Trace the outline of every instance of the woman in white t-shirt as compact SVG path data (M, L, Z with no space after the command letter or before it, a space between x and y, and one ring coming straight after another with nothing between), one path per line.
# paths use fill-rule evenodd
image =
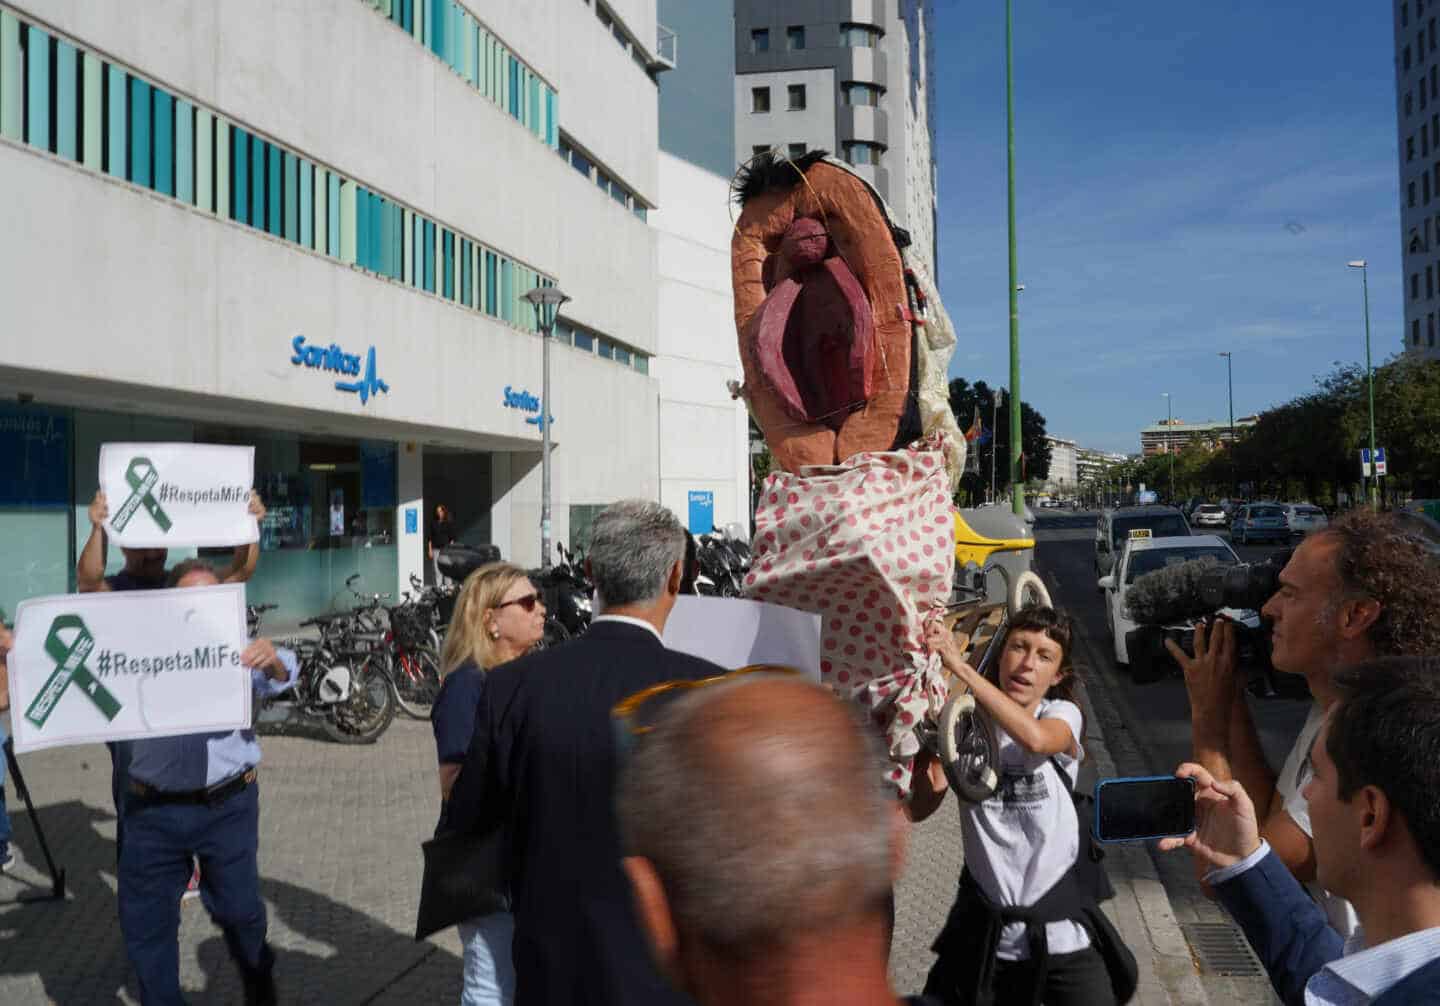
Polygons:
M994 762L1000 782L993 796L978 804L960 801L965 868L957 898L945 928L933 948L939 956L924 991L949 1003L1043 1003L1049 1006L1106 1006L1117 1001L1110 974L1116 955L1129 956L1075 869L1080 850L1080 827L1072 794L1081 758L1082 714L1072 695L1076 680L1070 657L1072 634L1069 620L1050 608L1030 608L1015 616L1001 645L997 683L981 676L965 663L952 634L941 624L932 625L926 640L953 676L972 693L993 724L998 743ZM937 765L915 782L943 795L946 780Z

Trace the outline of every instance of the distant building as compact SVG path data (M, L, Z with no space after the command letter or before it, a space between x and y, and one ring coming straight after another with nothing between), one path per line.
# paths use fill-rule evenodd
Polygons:
M1255 425L1257 416L1236 417L1233 429L1228 422L1187 423L1180 419L1166 420L1143 428L1140 433L1142 455L1147 457L1170 452L1177 453L1193 442L1199 442L1212 449L1228 442L1242 430Z
M1401 223L1402 299L1405 319L1402 340L1406 352L1429 359L1440 359L1436 333L1440 279L1440 53L1437 49L1437 11L1423 0L1393 0L1394 11L1397 135Z
M1079 447L1076 451L1076 479L1078 483L1085 484L1099 479L1106 468L1127 460L1127 456L1122 453L1106 452Z
M1063 492L1073 491L1078 484L1077 469L1077 446L1075 441L1048 435L1045 438L1050 447L1051 455L1047 482L1058 491Z
M899 0L884 4L869 0L734 0L736 160L743 163L767 149L794 158L814 149L825 149L845 160L874 186L912 237L912 252L930 275L935 276L936 178L931 107L933 0Z

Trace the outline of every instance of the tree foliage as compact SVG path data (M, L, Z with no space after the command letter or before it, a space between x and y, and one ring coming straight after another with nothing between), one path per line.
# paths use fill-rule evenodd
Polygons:
M978 411L983 429L991 434L969 444L969 451L977 460L978 471L963 476L959 492L962 502L972 504L984 501L988 494L993 456L997 494L1003 494L1010 485L1009 459L1010 455L1009 392L998 388L1000 398L997 425L993 390L983 379L972 384L962 378L956 378L949 383L950 406L962 431L970 430ZM1021 445L1024 477L1028 480L1043 480L1048 477L1052 450L1046 439L1046 419L1024 399L1021 405Z
M1209 498L1302 499L1338 506L1342 492L1353 501L1361 496L1359 450L1370 442L1367 381L1363 367L1345 365L1318 379L1314 390L1261 413L1253 427L1243 430L1233 448L1210 449L1194 442L1175 455L1175 500L1197 495ZM1387 499L1440 497L1440 363L1400 357L1376 368L1374 376L1376 444L1387 449L1389 473L1383 485ZM1169 458L1160 455L1115 465L1101 477L1113 486L1143 483L1169 496Z

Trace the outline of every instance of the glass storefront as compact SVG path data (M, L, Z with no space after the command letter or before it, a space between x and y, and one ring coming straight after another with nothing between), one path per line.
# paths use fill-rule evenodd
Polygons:
M0 404L0 538L7 556L0 566L0 609L9 620L20 599L74 590L74 563L90 531L87 509L96 487L100 443L124 441L200 442L255 446L255 484L269 511L261 527L261 555L246 595L252 603L275 603L282 623L347 606L354 601L344 581L359 572L359 591L397 594L396 497L397 456L395 443L364 441L153 417L28 405ZM218 566L227 565L232 549L203 549L200 553ZM108 553L107 574L123 567L123 555L114 547ZM170 564L197 553L195 549L171 549Z

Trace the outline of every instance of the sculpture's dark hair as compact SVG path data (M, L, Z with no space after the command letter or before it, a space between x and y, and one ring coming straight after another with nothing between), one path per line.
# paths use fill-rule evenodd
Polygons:
M828 150L811 150L797 159L778 156L771 150L757 155L740 167L732 184L733 199L742 208L750 199L772 190L789 190L800 184L802 176L812 166L829 156Z

